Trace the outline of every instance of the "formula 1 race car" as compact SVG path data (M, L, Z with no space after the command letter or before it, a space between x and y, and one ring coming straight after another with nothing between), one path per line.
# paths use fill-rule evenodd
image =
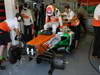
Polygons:
M39 35L38 33L38 36L34 38L26 43L25 43L24 47L20 48L22 47L16 47L14 51L12 47L10 51L9 49L10 58L9 56L10 62L12 62L12 60L16 60L20 59L23 54L22 54L23 52L30 57L34 57L36 60L36 61L38 64L42 62L42 61L46 61L50 63L51 64L51 68L49 72L50 73L52 73L55 68L58 69L64 69L65 67L65 61L64 54L70 53L71 51L71 49L74 37L74 33L71 30L63 31L65 29L62 29L62 31L55 33L57 34L51 34L53 33L49 31L51 30L43 31L41 31Z
M27 53L27 55L33 55L31 56L36 55L38 58L40 55L40 59L43 55L46 55L44 54L50 52L53 53L51 52L58 53L65 52L66 53L71 52L71 48L74 36L74 33L70 30L66 32L57 32L57 34L51 34L53 33L49 31L51 30L44 30L46 31L41 31L39 35L28 42L26 44L25 49ZM38 63L38 60L37 61Z

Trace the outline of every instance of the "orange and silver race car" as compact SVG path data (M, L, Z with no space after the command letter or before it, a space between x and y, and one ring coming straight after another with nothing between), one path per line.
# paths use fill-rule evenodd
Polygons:
M74 33L70 30L66 32L62 31L64 32L59 32L56 34L49 34L51 33L47 31L45 34L41 32L39 35L26 43L25 48L26 54L30 56L35 56L40 59L37 59L37 63L41 61L39 60L46 55L47 56L51 54L51 58L54 54L52 55L52 53L56 53L55 54L61 52L61 51L66 53L71 52L73 39L74 35Z
M9 51L9 61L12 63L16 63L18 59L19 61L20 59L23 54L23 53L28 56L32 58L35 58L37 63L39 64L40 63L43 61L46 61L50 63L51 64L51 68L50 71L53 71L51 70L55 68L60 69L64 69L65 67L65 59L64 54L70 53L71 51L74 38L74 34L71 30L67 30L66 32L66 26L64 29L63 27L61 31L56 33L57 34L53 34L49 31L43 31L39 33L41 34L38 34L38 36L29 41L25 43L23 47L20 46L16 47L11 47Z
M74 33L70 30L67 30L66 32L66 26L64 29L63 27L61 31L56 33L57 34L53 34L47 31L44 34L44 31L40 32L40 34L37 34L39 35L26 43L25 44L23 47L14 47L14 48L12 47L9 51L9 61L14 63L17 62L18 58L19 60L23 54L24 53L30 57L32 57L36 59L36 61L38 64L42 62L43 61L48 61L51 65L51 67L50 72L54 70L53 69L57 68L58 69L64 69L65 67L65 59L64 54L70 53L71 51L74 37Z
M44 54L49 52L60 53L58 52L62 51L66 53L71 51L72 49L73 40L74 34L71 30L67 30L66 32L66 26L65 28L61 28L63 29L59 32L56 33L58 34L53 34L49 32L51 31L45 31L45 34L44 31L40 32L40 34L36 37L26 43L25 44L23 48L24 50L23 49L24 53L25 53L29 56L36 56L36 57L44 55Z

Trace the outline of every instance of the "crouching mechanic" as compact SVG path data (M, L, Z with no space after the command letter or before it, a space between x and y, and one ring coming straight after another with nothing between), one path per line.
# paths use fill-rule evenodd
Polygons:
M19 25L18 21L20 20L17 20L21 18L18 16L18 15L17 13L16 17L12 18L13 19L8 19L3 22L0 23L0 70L4 70L5 68L6 67L1 65L3 60L3 52L6 45L7 47L7 51L9 47L10 49L11 44L10 31L13 30L17 33L15 34L18 35L20 34L19 29Z
M44 30L47 30L48 28L52 28L52 32L55 34L56 33L56 29L57 29L59 25L62 26L62 20L59 9L58 9L52 5L48 5L46 9L46 22L44 26Z

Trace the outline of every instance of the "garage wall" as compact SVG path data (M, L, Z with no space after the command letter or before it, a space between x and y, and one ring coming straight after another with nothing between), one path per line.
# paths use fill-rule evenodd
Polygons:
M5 12L5 8L4 1L2 0L0 2L0 22L6 19Z
M77 5L77 1L65 0L56 0L56 3L58 7L62 10L63 10L64 6L66 6L68 3L72 9L72 10L76 9Z
M63 9L63 8L66 4L70 4L70 6L74 11L77 7L77 0L55 0L54 1L55 1L55 6L59 8L60 8L61 12ZM53 0L28 0L24 0L25 2L32 1L40 1L38 2L43 1L44 1L45 5L47 5L51 3L53 3Z
M13 18L14 17L16 12L15 5L15 0L4 0L6 13L6 18Z

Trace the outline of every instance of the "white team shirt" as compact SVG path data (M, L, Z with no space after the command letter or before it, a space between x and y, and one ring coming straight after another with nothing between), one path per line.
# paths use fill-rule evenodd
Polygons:
M98 16L100 16L100 4L98 4L95 9L94 13L94 17L97 21L98 20Z
M21 13L22 14L23 14L29 17L30 18L24 18L23 16L24 21L24 25L27 26L32 24L33 22L32 13L31 15L31 10L27 9L25 10L23 9Z
M8 27L11 29L9 30L13 30L15 28L19 28L19 22L18 22L16 17L14 18L13 18L5 20L6 23L7 21Z
M66 13L68 12L63 12L64 16L63 19L66 19L71 20L75 15L75 14L71 9L67 10L70 12Z

